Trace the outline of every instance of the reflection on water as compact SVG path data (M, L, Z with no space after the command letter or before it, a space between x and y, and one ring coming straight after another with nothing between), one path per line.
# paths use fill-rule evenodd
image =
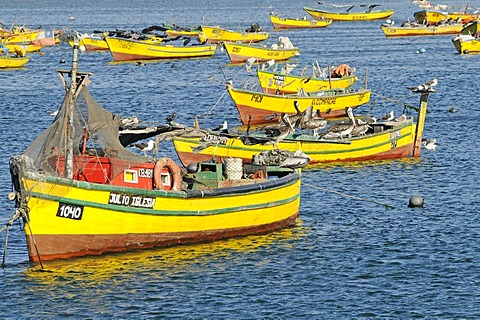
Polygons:
M206 268L212 264L218 265L227 260L229 264L236 259L244 259L245 255L264 250L269 250L273 247L281 247L285 249L293 249L296 241L308 231L301 226L301 220L297 219L296 226L265 235L241 237L201 244L174 246L166 248L157 248L124 253L116 253L90 257L76 258L60 261L45 262L43 271L39 265L28 269L24 272L29 279L45 284L53 285L61 283L81 281L88 283L98 283L108 281L114 278L127 280L129 274L148 274L151 280L173 275L180 271L189 270L193 272Z

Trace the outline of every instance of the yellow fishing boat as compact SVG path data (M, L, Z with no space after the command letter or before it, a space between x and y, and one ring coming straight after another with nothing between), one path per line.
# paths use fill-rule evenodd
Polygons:
M394 37L417 36L423 36L444 35L457 34L463 29L463 24L458 23L448 24L433 25L429 25L414 23L406 23L401 26L394 26L391 24L382 24L381 28L384 33L386 37Z
M321 20L310 19L306 19L306 17L302 19L289 18L285 18L270 14L270 20L275 30L276 29L299 29L306 28L304 29L317 28L324 28L331 24L332 20L325 19Z
M78 48L75 44L71 70L58 71L67 90L58 114L51 126L33 141L23 154L11 157L10 168L15 191L8 196L16 202L16 210L9 223L19 219L23 222L30 261L41 264L45 261L89 255L218 240L224 238L265 233L294 225L299 214L301 176L299 170L284 167L244 166L239 158L225 164L209 162L182 170L173 160L139 155L123 147L118 139L120 119L100 106L88 92L89 73L77 72Z
M27 53L37 52L41 50L43 48L40 46L36 45L32 43L5 43L4 45L9 51L10 52L15 52L19 54L23 55Z
M323 77L315 74L309 75L294 75L290 73L282 73L282 71L257 70L257 74L261 88L264 93L277 94L290 94L297 93L301 90L308 92L313 92L321 90L336 89L346 89L353 85L357 79L350 68L346 65L340 65L329 74ZM336 72L337 68L340 68L341 66L345 66L345 73L342 75Z
M184 46L183 44L177 45L172 45L165 41L155 43L142 40L138 40L115 37L111 37L106 35L104 37L106 42L113 57L114 61L150 60L159 59L197 58L213 56L216 50L216 45L194 45Z
M211 26L201 26L201 30L207 39L207 42L213 44L228 42L247 43L254 43L266 40L268 38L269 34L265 32L241 32L225 29L219 27Z
M320 113L323 118L332 118L346 115L345 107L350 107L355 108L361 105L368 103L370 99L371 91L366 89L353 90L347 89L339 89L325 90L312 93L306 95L300 94L278 95L239 89L235 89L231 84L227 84L227 89L239 113L242 124L257 124L278 121L282 114L297 114L296 106L301 111L306 110L309 106L313 106L313 113Z
M479 29L480 21L472 21L464 26L459 35L455 37L452 41L458 53L463 54L473 54L480 53L480 39L479 41L480 33Z
M108 51L109 49L107 42L104 39L102 34L96 33L92 33L94 34L85 34L78 36L78 38L80 49L88 52L93 51ZM74 43L74 39L68 39L69 45L73 47Z
M255 62L270 61L268 60L282 61L286 60L299 54L299 48L293 46L288 38L289 37L279 37L279 42L269 47L258 44L232 43L227 42L223 44L228 55L232 63L243 63L250 59L254 59Z
M23 57L7 55L0 55L0 69L13 68L17 68L22 67L29 61L29 57Z
M302 8L309 14L316 19L327 19L335 21L352 21L375 20L386 19L393 15L394 10L373 10L377 5L370 5L367 10L360 12L349 12L354 6L349 7L345 12L333 12L311 8L306 7Z
M414 18L417 23L423 24L434 25L442 22L453 21L464 24L478 19L478 14L471 14L464 12L442 12L434 10L422 10L414 13Z
M36 39L39 34L42 30L41 29L24 31L15 29L16 30L9 33L4 33L0 35L0 40L2 40L6 42L7 43L27 43L31 42Z
M289 134L274 144L275 137L267 136L263 131L257 131L253 133L242 131L216 134L211 131L185 131L184 135L179 134L173 139L174 147L181 162L186 166L190 164L213 159L217 161L230 158L241 158L246 163L266 163L268 158L263 155L277 151L284 151L288 153L294 153L300 151L308 157L310 164L321 163L395 159L413 156L419 158L420 154L429 93L436 92L430 88L423 90L412 90L420 95L420 102L417 111L417 119L403 115L394 120L360 122L360 118L356 119L352 113L348 123L340 124L331 121L324 132L317 135L301 133ZM330 126L355 126L346 137L338 136L328 137ZM272 131L272 126L268 126L269 130Z

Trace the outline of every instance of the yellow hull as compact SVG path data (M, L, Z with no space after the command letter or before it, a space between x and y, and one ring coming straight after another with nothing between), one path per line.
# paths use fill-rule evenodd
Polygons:
M108 51L109 49L107 42L102 38L100 37L96 37L82 36L79 40L79 46L84 48L86 52L87 51ZM73 47L74 42L73 40L69 40L69 44Z
M245 163L250 163L255 155L261 152L279 149L293 152L300 150L310 157L310 164L320 163L394 159L411 156L413 152L416 126L412 119L401 124L390 123L385 125L385 130L377 133L345 139L320 139L310 136L287 137L276 145L264 145L260 144L250 145L245 145L240 138L229 138L226 142L215 146L210 146L194 155L192 150L204 142L199 138L184 138L180 137L173 140L174 146L178 156L184 166L188 166L190 162L206 161L214 157L218 160L225 159L230 157L243 159Z
M480 53L480 40L477 38L473 38L464 36L460 36L453 39L452 41L458 53L463 54L476 54Z
M298 93L301 88L306 92L312 92L329 89L344 89L348 88L354 84L356 80L356 76L353 75L340 78L333 78L329 79L310 77L304 77L267 71L258 70L257 74L263 93L281 93L283 94Z
M260 45L247 44L235 43L224 43L224 46L230 59L232 63L242 63L246 62L250 58L256 58L256 62L268 61L273 59L276 61L283 61L288 59L298 54L299 50L298 48L288 49L274 49L269 47L265 47Z
M304 7L304 10L309 14L316 19L327 19L335 21L352 21L373 20L388 19L394 12L394 10L377 11L367 12L358 12L352 13L344 12L346 13L335 12L331 12Z
M342 90L322 91L318 92L309 96L287 95L276 95L237 89L228 86L227 89L238 111L243 124L256 124L277 121L282 113L291 114L298 113L294 107L294 101L298 102L298 108L302 111L306 110L309 106L313 106L313 113L320 112L321 116L325 118L330 118L342 116L346 114L345 109L349 107L355 108L361 105L368 103L370 99L371 91L364 89L350 92Z
M270 20L275 30L276 29L288 29L311 28L324 28L331 24L333 20L313 20L301 19L283 18L278 16L270 15Z
M115 61L147 60L158 59L167 59L190 58L209 57L213 56L216 50L216 45L175 46L161 43L150 43L142 41L109 37L104 37L107 43L110 51Z
M1 35L0 34L0 39L3 40L8 43L26 43L31 42L36 39L39 34L42 30L34 30L30 31L15 33L5 33Z
M213 44L227 42L255 43L266 40L269 35L265 32L238 32L217 27L207 26L201 26L202 31L207 38L207 42Z
M442 21L446 21L450 19L454 21L460 20L460 22L464 24L471 21L478 19L478 14L471 14L455 12L451 13L442 12L431 10L423 10L414 13L414 17L416 22L421 23L425 23L429 25L434 25Z
M412 27L397 27L382 25L381 28L384 33L387 37L392 37L415 36L424 36L443 35L458 34L463 28L463 24L453 24L451 25L428 26Z
M25 228L31 261L42 261L127 250L198 242L245 235L263 233L292 225L298 215L300 200L300 174L295 173L286 177L264 182L264 189L258 185L248 190L243 187L224 188L222 195L196 190L173 192L158 190L149 190L101 185L58 178L51 178L32 173L27 173L21 180L23 184L29 210ZM126 204L120 204L129 198L142 200Z
M14 57L4 56L0 56L0 69L7 68L18 68L23 66L29 61L29 57Z

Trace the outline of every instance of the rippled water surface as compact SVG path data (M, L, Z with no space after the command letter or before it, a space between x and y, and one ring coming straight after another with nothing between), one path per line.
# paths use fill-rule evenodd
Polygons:
M404 106L383 99L387 97L415 106L420 98L405 88L438 78L437 93L430 96L424 136L436 138L439 146L435 151L423 150L421 159L320 166L304 171L300 218L296 227L271 234L205 244L73 260L49 264L44 272L29 265L24 233L16 223L9 234L5 268L0 270L0 317L10 319L27 318L144 318L275 319L412 318L476 319L480 317L480 225L478 217L479 104L478 100L480 56L457 55L449 36L386 39L380 29L381 21L369 22L334 23L325 29L270 33L269 45L280 35L287 35L302 51L295 61L300 67L317 61L322 66L344 63L354 66L361 81L368 73L368 87L373 90L374 108L363 106L356 112L380 116L392 109L400 115ZM239 124L237 112L227 94L216 104L224 92L222 71L238 85L255 82L255 74L237 66L228 66L227 54L219 49L211 59L155 62L141 67L130 63L113 64L109 53L81 53L80 70L94 73L90 90L97 101L111 111L126 116L135 115L146 121L161 122L175 109L179 122L192 123L195 115L199 115L202 127L216 126L226 120L232 125ZM90 0L65 4L48 0L3 3L0 19L5 23L23 23L31 27L42 26L90 32L94 30L135 29L166 22L188 25L217 24L233 29L244 29L254 22L272 32L268 17L270 7L286 16L299 17L304 15L302 8L318 6L316 1L210 1L96 1ZM34 54L25 69L0 71L0 133L0 165L1 223L5 224L13 213L13 204L5 198L11 187L8 166L9 156L22 152L37 135L51 123L52 117L46 113L59 107L64 92L55 70L70 67L59 62L71 59L71 47L64 45L43 49L43 54ZM399 24L419 9L409 1L395 1L382 5L396 9L392 19ZM408 200L416 193L425 199L425 208L407 209ZM161 151L176 159L171 142L164 142ZM456 114L447 112L453 105L459 110ZM214 106L211 117L202 117ZM480 7L480 3L470 1L472 7ZM464 1L450 1L460 7ZM3 249L5 232L0 238Z

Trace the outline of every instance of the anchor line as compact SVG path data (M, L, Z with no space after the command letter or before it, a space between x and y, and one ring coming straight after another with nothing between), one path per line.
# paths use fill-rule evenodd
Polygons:
M5 265L7 250L8 244L9 228L14 222L22 216L21 210L17 209L14 214L9 220L6 224L1 230L0 228L0 233L6 230L6 235L5 240L4 249L1 267L5 267Z
M312 188L336 194L353 199L372 203L380 205L386 208L387 209L393 209L396 207L386 204L373 200L363 198L356 196L351 195L337 191L321 187L315 185L301 182L304 184Z
M397 99L392 98L388 97L382 95L377 93L371 92L371 94L382 98L388 101L394 102L403 106L405 111L407 108L415 110L417 113L419 110L419 108L418 107L407 104Z

